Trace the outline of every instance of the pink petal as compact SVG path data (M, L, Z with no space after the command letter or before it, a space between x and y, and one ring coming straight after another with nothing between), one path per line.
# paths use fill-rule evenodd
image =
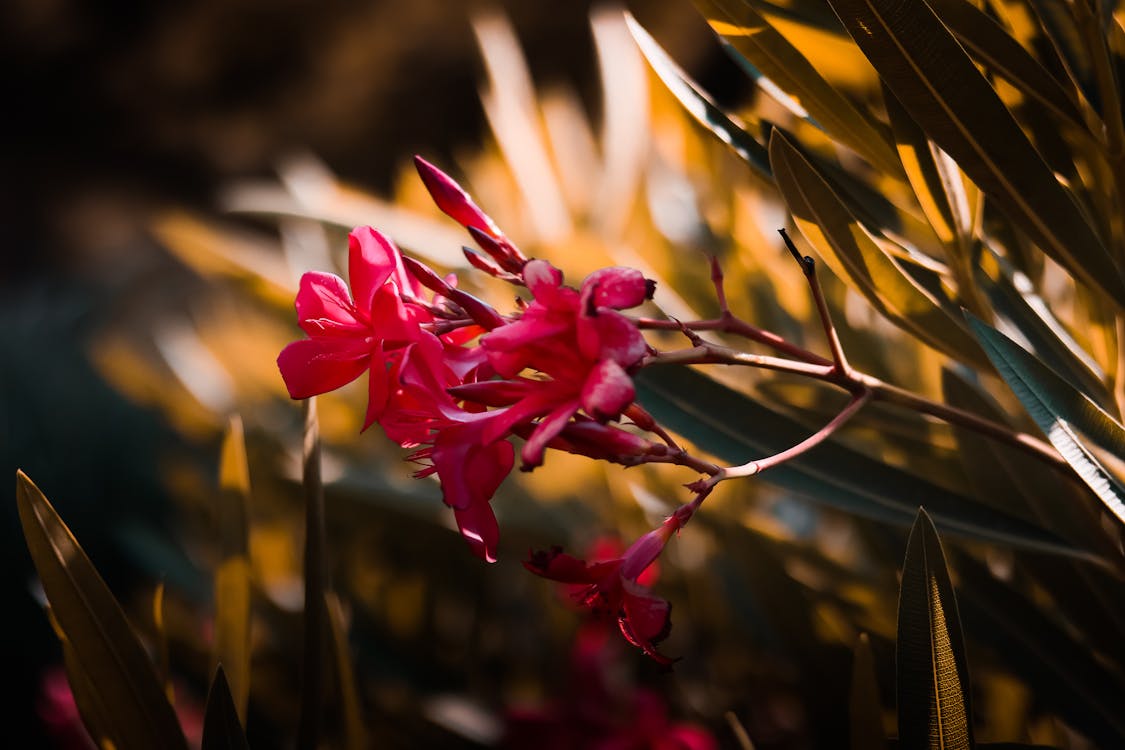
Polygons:
M586 278L582 285L584 297L588 290L592 290L592 302L595 306L623 309L634 307L651 298L653 289L653 282L645 278L641 272L628 267L610 267L597 270Z
M524 567L537 575L565 584L595 584L605 579L615 571L621 560L611 560L591 564L565 553L558 547L554 547L549 550L533 553L529 559L523 562Z
M415 156L414 161L417 171L435 203L439 209L465 227L474 227L494 237L501 237L502 235L491 219L475 205L468 194L449 176L419 156Z
M424 334L420 327L423 322L428 322L432 319L429 313L416 306L404 304L393 286L382 286L375 291L371 299L370 310L371 328L373 334L386 341L388 349L403 345L420 339Z
M336 324L335 328L342 328L349 332L363 327L344 281L334 274L319 272L306 272L301 278L295 304L296 310L301 327L311 336L333 327L315 323L315 321L330 321Z
M474 554L486 562L492 563L497 561L497 549L499 533L498 523L488 502L463 509L458 509L453 512L460 532Z
M370 347L365 342L344 338L311 338L291 343L283 349L276 361L291 398L302 399L332 391L354 380L367 368L370 356Z
M442 484L444 501L453 508L463 510L473 505L488 502L506 476L510 473L514 463L514 450L508 441L500 441L485 445L480 444L481 422L474 422L449 426L439 432L435 441L432 458Z
M521 452L522 470L528 471L542 464L546 445L560 433L577 410L577 402L569 401L556 408L541 421L531 435Z
M635 398L635 389L631 378L620 365L610 358L597 363L591 370L583 386L580 397L583 409L591 416L600 421L618 417L621 413Z
M563 279L563 273L546 261L535 259L528 262L523 269L523 278L528 288L536 299L543 297L549 297L561 286Z
M398 249L388 237L370 226L356 227L349 235L349 279L354 295L357 308L361 310L369 309L374 292L384 285L396 270L402 267L401 254Z
M600 308L594 315L580 315L577 324L577 332L579 348L583 355L590 359L602 359L611 358L624 367L635 365L648 351L647 343L639 330L633 322L616 311Z
M381 419L387 407L387 403L390 396L390 385L391 379L388 370L391 364L384 356L382 341L378 341L371 355L371 360L369 368L369 391L368 404L364 423L361 431L365 431L373 424Z
M667 637L671 628L671 606L668 601L651 595L642 587L630 581L623 581L622 614L619 618L619 627L624 637L632 644L640 648L650 657L662 663L669 664L671 660L659 654L653 644Z

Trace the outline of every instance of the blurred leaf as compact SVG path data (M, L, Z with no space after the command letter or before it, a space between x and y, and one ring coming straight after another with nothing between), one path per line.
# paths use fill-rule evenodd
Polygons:
M816 501L867 518L907 526L921 503L933 511L944 530L969 537L1087 559L1091 553L1067 544L1051 532L997 512L967 498L830 440L801 456L762 474L763 479ZM813 430L785 415L743 395L688 367L649 367L636 376L638 399L664 426L680 434L704 450L732 464L772 455L803 441Z
M882 721L882 708L869 637L866 633L861 633L853 651L854 657L849 707L850 727L850 750L886 750L887 743Z
M1071 427L1079 429L1084 435L1116 456L1125 458L1125 429L1086 396L1044 365L1038 359L1005 336L970 314L967 319L999 372L1035 422L1080 477L1121 522L1125 522L1125 488L1093 455Z
M352 662L343 607L338 597L330 591L326 602L338 688L342 703L344 746L349 750L366 750L371 744L362 714L362 704Z
M956 599L937 532L925 510L920 509L910 535L902 574L896 650L899 742L904 748L941 748L947 750L967 750L973 747L971 686Z
M733 48L786 94L794 98L818 126L868 160L876 168L889 175L901 174L901 167L889 144L889 133L873 122L821 76L802 54L745 0L695 0L697 5L715 31Z
M943 309L939 301L905 274L893 258L887 254L847 208L830 185L794 145L779 131L775 130L770 139L770 162L782 194L801 232L817 250L835 273L858 291L885 317L917 338L943 352L987 369L988 363L980 348L951 312Z
M962 571L960 605L970 631L987 637L990 645L1003 655L1008 666L1035 686L1037 700L1103 747L1125 747L1125 716L1121 711L1120 696L1125 693L1125 684L1120 673L1107 669L1103 661L1084 644L1075 640L1076 634L1070 625L1055 622L1038 606L1009 583L997 580L985 566L964 555L958 557L958 567ZM1119 581L1115 591L1118 604L1122 599Z
M877 71L914 120L1024 232L1079 279L1106 292L1121 305L1125 305L1125 284L1101 239L1085 219L1073 196L1061 186L988 82L981 75L951 33L923 0L831 0L830 4Z
M223 665L225 684L229 685L232 698L240 718L245 721L250 685L250 564L248 556L249 535L247 513L250 485L242 423L237 415L230 419L221 447L219 474L219 506L216 514L222 559L215 573L215 635L213 651L213 666Z
M175 705L175 692L171 677L170 660L167 629L165 621L165 609L164 604L165 586L163 582L156 586L153 598L153 620L156 643L156 663L157 675L164 686L164 690L170 704Z
M771 179L769 160L765 147L746 132L744 126L735 119L722 111L706 93L686 75L657 43L636 21L631 15L625 14L629 30L647 60L666 87L695 119L729 145L763 178Z
M304 594L304 616L301 701L297 743L298 750L314 750L318 746L324 702L324 671L326 652L326 591L324 494L321 470L321 449L315 397L303 401L305 419L302 458L305 505Z
M108 712L98 692L79 662L75 652L49 606L45 610L52 627L61 644L65 669L68 683L82 722L90 736L100 748L108 742L113 743L112 724L108 718Z
M90 689L79 688L101 707L97 712L105 725L91 728L106 732L119 750L186 749L186 743L175 714L168 702L144 647L128 623L123 611L69 530L37 487L22 471L17 471L17 503L22 529L53 614L73 651L73 671L84 675Z
M216 668L208 693L202 733L201 750L250 750L222 664Z
M1038 101L1060 118L1085 131L1085 122L1071 94L1033 57L992 18L975 5L965 0L926 0L934 12L973 57L1001 76L1026 95Z

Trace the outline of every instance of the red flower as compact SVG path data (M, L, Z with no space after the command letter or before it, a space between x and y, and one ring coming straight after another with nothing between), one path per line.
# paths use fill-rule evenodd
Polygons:
M576 598L596 615L615 617L620 631L627 641L661 664L670 665L673 660L659 653L654 646L671 632L670 603L649 593L647 587L638 580L660 555L666 543L691 517L695 508L687 504L680 508L659 527L638 539L620 557L604 561L589 563L564 553L559 547L536 553L523 565L536 574L561 583L582 585Z
M404 356L415 343L434 336L420 326L433 318L422 307L402 302L401 293L414 293L418 286L406 273L399 250L388 238L370 227L360 227L349 234L349 272L354 298L341 278L331 273L311 272L302 275L296 301L299 324L309 338L288 344L278 357L278 365L290 396L297 400L332 391L354 380L366 370L370 373L368 406L364 430L383 415L392 387L392 381Z
M488 437L504 434L525 423L539 419L521 453L523 468L527 471L541 464L546 446L562 433L580 409L600 423L617 418L633 400L635 392L628 369L637 365L649 349L637 326L616 310L636 305L651 295L652 285L636 270L625 268L604 268L587 278L579 291L562 285L562 273L544 260L531 260L523 267L523 278L533 298L519 320L497 328L480 339L494 369L503 377L513 378L529 368L551 377L547 380L522 380L526 393L505 410L503 417L492 423Z

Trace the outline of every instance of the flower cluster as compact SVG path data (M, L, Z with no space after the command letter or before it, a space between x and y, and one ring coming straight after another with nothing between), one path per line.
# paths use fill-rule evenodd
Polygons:
M472 266L514 284L526 296L512 312L504 314L460 288L454 275L443 277L416 260L403 256L390 239L371 227L356 228L349 237L349 288L342 279L330 273L310 272L302 277L296 303L300 326L309 337L288 345L277 360L291 398L300 399L331 391L368 372L369 396L364 429L376 422L401 446L414 449L410 459L422 465L416 476L436 474L464 538L480 558L495 561L499 529L489 501L515 463L513 436L525 439L520 456L524 471L542 464L547 447L618 461L667 451L667 447L613 425L626 412L642 415L634 401L633 373L650 350L636 323L621 313L651 298L654 284L633 268L611 267L594 272L576 288L564 285L562 272L544 260L526 258L452 179L419 157L415 165L439 208L467 228L485 254L465 249Z

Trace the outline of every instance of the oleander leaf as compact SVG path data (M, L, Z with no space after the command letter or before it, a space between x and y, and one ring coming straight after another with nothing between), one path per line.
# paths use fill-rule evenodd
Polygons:
M910 534L903 569L899 604L896 655L899 742L901 747L949 750L969 750L973 747L972 708L968 667L956 598L937 531L925 510L920 509Z
M54 617L72 653L68 655L68 673L84 675L85 685L78 690L88 696L96 694L98 726L90 729L106 733L119 750L186 749L186 741L149 657L118 603L79 544L44 495L22 471L18 471L16 492L18 511L22 530Z
M969 323L999 372L1032 418L1071 467L1119 521L1125 523L1125 487L1092 453L1079 433L1117 457L1125 457L1125 429L1084 394L1010 339L968 313Z
M1120 305L1125 307L1125 284L1101 237L1088 221L1072 194L1062 186L957 40L923 0L830 0L830 5L889 88L927 135L952 158L1009 219L1077 278L1105 292Z

